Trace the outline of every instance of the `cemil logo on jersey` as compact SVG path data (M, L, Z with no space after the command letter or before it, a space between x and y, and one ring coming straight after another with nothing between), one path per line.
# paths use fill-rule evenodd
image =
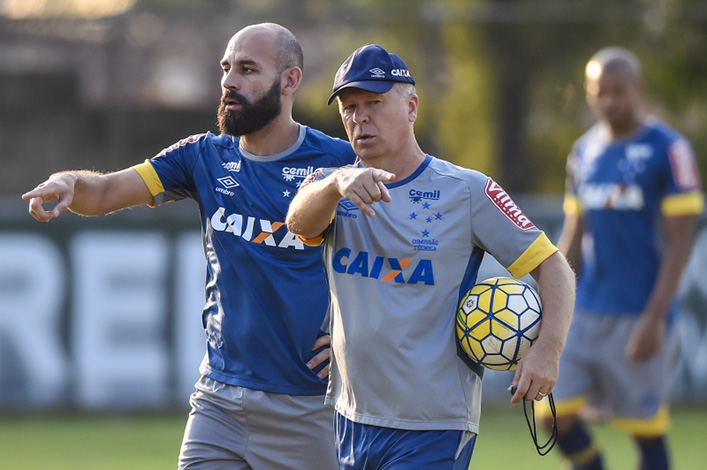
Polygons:
M231 172L240 172L241 166L241 161L236 161L234 162L226 162L222 163L222 167L228 171Z
M494 205L510 220L516 225L523 230L528 230L535 227L531 220L527 217L504 190L495 182L490 177L487 181L485 188L485 193Z
M643 160L649 158L653 155L653 149L650 145L646 144L631 144L626 147L626 156L628 160L633 161Z
M626 162L619 162L619 168L625 175L627 181L635 180L635 174L644 172L647 167L646 162L653 156L653 147L647 144L628 144L625 150L626 158Z
M409 189L409 197L412 203L418 203L422 200L439 200L441 192L440 190L426 191L421 191L413 189Z
M341 248L335 254L332 260L332 267L335 272L348 275L357 275L389 283L417 284L434 285L434 277L431 259L420 259L414 266L411 258L400 259L372 254L366 251L361 251L353 255L351 248Z
M305 167L284 167L282 170L282 176L283 180L291 182L296 179L305 180L310 174L314 173L315 170L313 166L309 166ZM298 186L300 186L301 182L302 181L298 182Z

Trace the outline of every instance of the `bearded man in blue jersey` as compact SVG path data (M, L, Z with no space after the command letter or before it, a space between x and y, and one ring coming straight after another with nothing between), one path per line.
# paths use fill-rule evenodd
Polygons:
M202 375L191 398L191 409L179 458L179 469L238 470L304 469L329 470L336 468L333 434L333 413L324 406L329 338L322 330L329 298L321 264L321 250L306 246L285 227L284 219L290 199L300 183L315 167L351 164L355 157L349 144L297 123L292 116L294 97L302 79L303 53L293 33L279 25L267 23L246 27L231 37L222 60L222 99L217 113L221 135L207 133L188 137L136 166L109 174L81 171L59 172L23 196L36 220L47 222L69 210L82 215L103 215L134 205L156 205L185 198L194 199L199 205L207 266L206 301L202 316L206 339L206 353L199 371ZM52 200L58 201L52 209L42 206Z
M335 428L339 466L341 470L394 469L467 470L479 428L481 400L481 372L460 351L453 328L460 297L474 284L482 258L489 252L517 278L530 273L537 281L543 305L543 317L539 337L520 361L509 390L514 390L511 403L539 399L552 392L558 373L558 364L570 319L574 295L574 276L564 258L547 238L492 179L477 171L463 168L422 151L413 133L419 102L411 72L401 58L378 45L366 45L354 51L338 70L329 102L336 100L343 125L361 163L341 168L320 169L302 185L287 214L288 227L311 243L324 243L324 256L331 296L332 359L327 400L337 411Z
M669 422L667 402L669 381L677 353L674 299L682 273L690 255L698 215L703 211L703 198L694 156L687 140L663 123L643 115L640 107L643 93L640 65L634 54L622 48L612 47L598 51L586 65L586 100L600 121L576 141L569 156L564 228L558 245L578 274L576 309L560 365L562 373L555 389L558 424L558 445L576 470L600 470L604 468L601 455L581 417L589 404L633 437L639 453L640 470L664 470L670 467L665 438Z

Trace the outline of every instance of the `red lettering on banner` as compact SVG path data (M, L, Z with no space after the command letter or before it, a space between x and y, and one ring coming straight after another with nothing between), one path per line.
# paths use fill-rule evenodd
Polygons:
M528 230L536 227L532 222L522 211L505 191L496 182L489 178L485 187L485 192L487 196L491 201L506 217L523 230Z

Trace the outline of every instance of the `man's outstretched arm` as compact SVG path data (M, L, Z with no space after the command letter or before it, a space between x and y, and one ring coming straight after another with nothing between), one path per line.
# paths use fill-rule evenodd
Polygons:
M136 170L129 168L117 172L105 174L84 170L70 171L55 173L34 189L22 195L22 199L29 201L29 211L32 216L39 221L46 222L61 215L69 210L78 214L90 216L103 215L132 206L153 203L153 198L146 184ZM50 209L43 206L50 201L56 201L56 205Z
M375 212L370 205L374 202L379 201L390 202L390 196L384 183L392 181L395 177L392 173L373 168L358 168L349 167L336 170L323 179L307 183L301 187L289 207L286 221L289 231L305 238L316 238L324 232L332 220L332 216L340 199L344 197L349 199L368 216L374 216Z

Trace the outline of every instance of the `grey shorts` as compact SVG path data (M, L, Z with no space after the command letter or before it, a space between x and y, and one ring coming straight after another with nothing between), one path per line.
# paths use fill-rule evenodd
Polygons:
M227 385L202 376L196 384L196 390L190 398L191 408L179 457L179 469L204 470L337 470L333 429L334 410L325 406L323 396L297 396L273 393Z
M628 364L625 359L625 348L637 317L622 315L592 315L579 311L574 314L564 350L560 360L560 373L553 394L557 404L558 414L562 414L563 404L572 402L579 403L582 399L615 419L625 419L635 421L646 421L654 419L667 403L671 375L677 360L679 348L676 328L671 328L660 351L648 361L638 364Z

